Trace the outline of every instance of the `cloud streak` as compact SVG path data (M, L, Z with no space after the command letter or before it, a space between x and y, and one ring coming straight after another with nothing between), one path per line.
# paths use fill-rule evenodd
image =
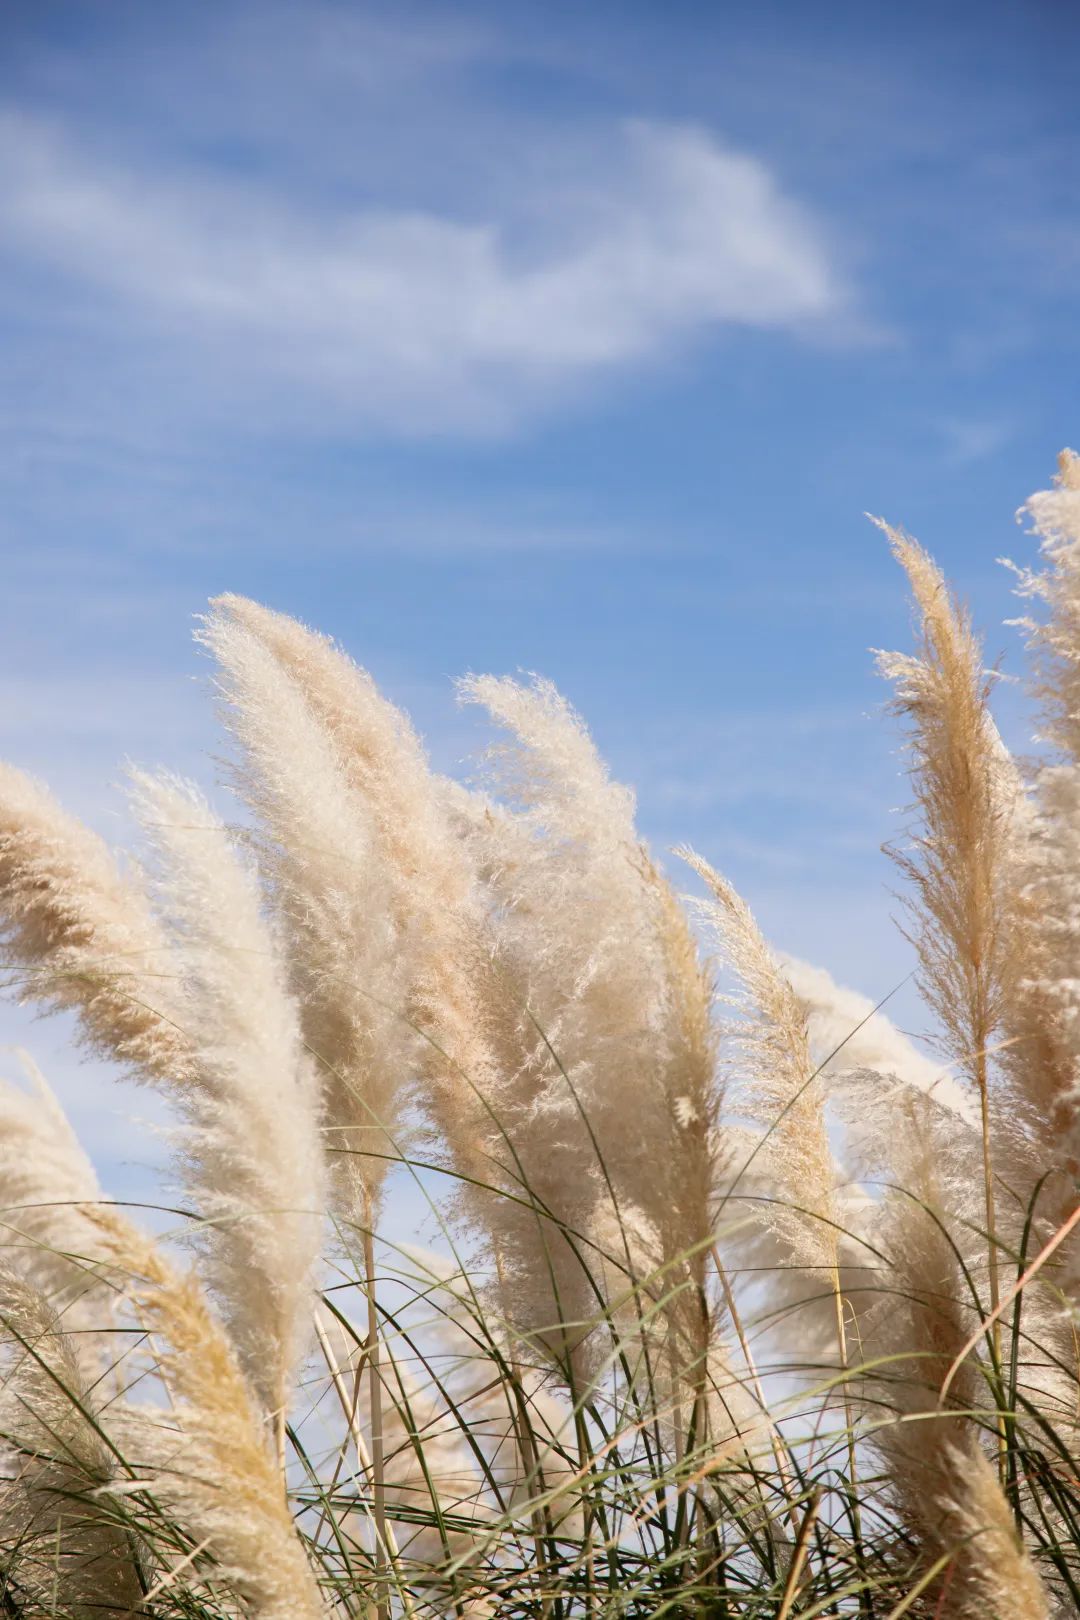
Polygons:
M848 297L821 227L758 159L723 147L698 127L639 122L623 125L616 143L583 155L583 192L526 199L533 227L521 233L510 219L463 220L425 209L306 206L293 195L269 194L252 179L224 179L217 173L163 175L89 159L59 130L10 110L0 121L0 223L16 278L47 270L69 288L77 323L91 323L96 337L120 320L176 355L249 394L269 383L307 407L346 413L349 423L402 433L499 432L611 373L652 365L727 326L796 332L840 319Z

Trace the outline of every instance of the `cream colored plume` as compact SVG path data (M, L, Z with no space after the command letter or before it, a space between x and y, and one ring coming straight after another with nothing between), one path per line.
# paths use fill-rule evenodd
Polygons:
M740 1083L738 1105L764 1132L759 1158L777 1191L776 1202L766 1205L762 1217L790 1247L800 1266L832 1273L837 1265L840 1218L835 1193L835 1172L826 1130L824 1084L811 1058L805 1009L761 934L750 909L726 879L691 849L677 851L705 882L709 895L698 907L740 989L732 999L739 1017L732 1023L729 1040L737 1054Z
M1032 518L1044 564L1041 570L1019 570L1021 594L1044 606L1046 615L1040 620L1028 619L1020 621L1030 633L1028 646L1032 658L1035 694L1042 702L1042 734L1060 756L1080 766L1080 456L1068 448L1061 453L1054 488L1034 494L1021 511Z
M950 1237L951 1226L944 1223L943 1153L928 1122L932 1117L930 1100L922 1099L922 1116L908 1119L898 1170L904 1190L888 1193L875 1230L875 1239L891 1261L878 1278L879 1302L862 1320L863 1355L869 1370L862 1382L873 1424L870 1443L884 1462L890 1503L919 1549L921 1566L927 1571L940 1559L947 1563L930 1594L960 1620L984 1620L987 1615L1047 1620L1050 1610L1041 1581L1017 1538L1010 1508L1002 1494L993 1468L980 1448L980 1429L967 1414L993 1404L989 1392L981 1389L967 1359L955 1374L947 1404L938 1403L944 1379L978 1320L965 1297L967 1288Z
M641 1210L658 1243L649 1272L695 1318L691 1342L677 1351L687 1364L704 1365L702 1297L715 1177L717 1093L711 1020L711 985L677 902L639 841L630 790L613 781L581 719L550 683L536 678L529 684L484 675L459 682L461 699L482 704L503 735L487 756L491 786L505 797L500 805L472 799L457 809L488 889L494 962L509 991L508 1007L516 1016L499 1046L503 1076L498 1113L523 1164L524 1179L576 1234L585 1235L600 1222L620 1227L619 1208ZM563 1300L586 1320L597 1313L601 1267L579 1240L545 1259L545 1272L555 1269ZM519 1314L536 1288L537 1265L529 1250L529 1226L507 1206L504 1249L512 1272L524 1277Z
M988 705L991 684L969 616L953 599L940 569L913 539L883 524L894 554L908 576L914 601L918 644L915 655L879 653L879 668L895 687L894 708L908 725L909 767L916 818L908 848L891 852L912 886L921 990L943 1025L948 1054L985 1103L990 1048L1017 965L1010 892L1013 831L1020 804Z
M1032 665L1030 689L1038 705L1040 731L1052 752L1034 771L1031 796L1014 840L1018 928L1023 930L1024 960L1009 997L1003 1065L1009 1085L1007 1119L1013 1164L1010 1173L1026 1206L1042 1181L1039 1203L1040 1228L1046 1235L1072 1214L1080 1173L1080 892L1077 887L1080 853L1080 651L1080 459L1070 450L1062 453L1055 488L1034 495L1023 510L1033 518L1044 567L1021 573L1020 592L1045 609L1041 619L1024 619ZM1080 1240L1073 1233L1058 1252L1054 1278L1074 1301L1080 1296Z
M161 913L169 929L188 1012L194 1079L180 1095L188 1125L182 1137L185 1174L201 1218L212 1227L204 1244L209 1279L224 1309L245 1370L269 1412L282 1414L310 1336L314 1280L321 1249L326 1192L318 1077L304 1043L279 941L264 916L257 870L235 848L227 829L191 783L133 772L133 804L156 854L154 873Z
M188 1052L183 1030L184 1010L176 989L168 946L136 878L121 873L104 842L58 806L45 788L8 764L0 764L0 935L6 948L9 986L21 996L78 1012L85 1040L97 1052L121 1061L139 1075L181 1081L188 1073Z
M0 1219L5 1263L38 1289L53 1311L62 1317L94 1286L95 1229L86 1214L101 1198L96 1174L51 1089L29 1059L23 1057L32 1089L28 1092L8 1082L0 1082Z
M1012 986L1004 1020L1002 1061L1010 1088L1011 1145L1020 1159L1027 1159L1031 1184L1049 1170L1056 1173L1046 1187L1042 1208L1057 1221L1071 1209L1071 1191L1080 1175L1080 899L1074 889L1080 854L1080 765L1044 765L1036 774L1034 801L1016 846L1015 869L1018 897L1018 925L1025 930L1024 968Z
M124 1473L99 1427L113 1390L110 1369L118 1360L109 1288L98 1280L101 1252L97 1178L57 1100L30 1061L25 1059L32 1091L0 1084L0 1218L4 1227L0 1293L4 1369L0 1392L0 1444L6 1453L0 1497L0 1536L8 1561L4 1567L27 1595L50 1601L59 1578L73 1617L96 1616L101 1598L137 1613L139 1586L121 1511L98 1494Z
M325 1620L326 1611L287 1504L281 1474L272 1457L261 1416L226 1333L215 1318L195 1275L175 1270L156 1245L113 1210L104 1209L98 1215L101 1253L125 1285L138 1321L155 1337L159 1372L174 1400L173 1417L185 1440L177 1467L152 1473L148 1481L156 1497L182 1522L193 1543L206 1549L213 1558L213 1579L226 1582L242 1601L250 1620Z
M416 1058L417 1040L409 1023L406 987L411 978L414 943L396 912L392 887L370 809L351 785L333 735L313 711L295 680L251 631L220 612L210 616L200 637L218 660L227 722L240 746L239 786L258 821L262 857L288 943L292 987L301 1008L304 1038L319 1068L327 1106L327 1148L345 1215L365 1221L378 1199L389 1164L398 1154L404 1098Z
M493 1084L493 1058L486 1032L492 1013L484 985L485 952L475 875L469 852L447 813L446 783L432 774L421 742L406 715L381 695L370 676L327 637L239 595L217 597L208 633L227 642L226 625L253 636L294 684L312 717L332 740L336 762L370 829L369 863L374 867L393 930L397 963L394 977L402 1009L422 1034L412 1058L424 1077L417 1099L464 1176L483 1178L485 1166L477 1157L476 1131Z
M128 1476L100 1429L108 1414L103 1385L88 1370L88 1359L78 1337L70 1334L37 1286L4 1267L0 1269L0 1463L0 1540L4 1548L4 1590L19 1593L18 1613L53 1614L61 1593L65 1620L97 1620L103 1613L141 1617L143 1584L136 1563L134 1538L126 1531L121 1498L110 1496L110 1488Z
M1010 1620L1052 1620L1050 1597L1033 1563L1020 1542L1013 1513L1000 1486L995 1469L983 1453L973 1449L950 1456L942 1476L940 1540L951 1539L955 1547L949 1611L958 1620L985 1620L989 1616Z
M1015 865L1016 837L1026 812L1018 782L988 708L992 680L983 667L982 649L967 612L955 601L939 568L913 539L881 524L911 587L916 619L916 654L878 654L879 670L894 683L894 710L906 724L914 818L905 848L888 851L912 888L909 900L920 990L941 1024L941 1043L957 1072L966 1078L979 1105L989 1301L992 1310L998 1304L999 1234L992 1145L994 1117L993 1056L1016 985L1025 968L1027 932L1021 915Z
M978 1156L979 1111L945 1066L932 1063L861 993L838 986L826 971L783 955L779 960L806 1013L811 1054L827 1084L832 1120L843 1129L836 1133L834 1151L850 1179L837 1191L847 1240L841 1245L852 1268L847 1290L852 1309L859 1315L874 1300L875 1237L881 1186L904 1180L904 1155L916 1121L931 1121L955 1172L950 1188L950 1210L976 1222L980 1216L962 1190L975 1185L981 1174ZM868 1177L873 1192L858 1182Z
M468 900L469 872L447 834L424 749L407 716L380 693L370 675L324 635L244 597L229 594L216 597L211 604L216 617L244 628L261 643L295 682L316 717L333 737L347 778L368 804L387 854L400 879L399 902L406 900L404 884L409 877L438 895L452 910Z
M488 755L493 785L507 793L508 804L474 822L471 843L489 891L488 927L503 1016L495 1031L499 1073L490 1150L508 1194L490 1209L507 1307L514 1321L562 1354L581 1338L600 1309L585 1240L598 1196L606 1196L604 1170L621 1188L628 1172L627 1157L644 1151L647 1128L638 1081L645 1024L656 1011L656 980L642 977L642 952L652 949L641 928L645 902L629 793L611 782L580 720L548 682L522 683L485 676L459 682L460 698L481 704L507 737ZM616 1073L624 1086L620 1118L613 1111ZM525 1186L551 1218L542 1218L522 1195Z
M659 1025L652 1064L643 1077L655 1158L652 1174L642 1165L637 1182L624 1188L642 1210L642 1230L657 1235L648 1272L633 1268L636 1278L649 1277L649 1287L638 1294L637 1307L650 1306L650 1334L656 1346L649 1370L654 1390L666 1379L676 1436L694 1432L698 1447L721 1446L732 1431L725 1412L709 1395L710 1369L728 1365L721 1324L725 1308L713 1296L715 1267L726 1263L719 1250L718 1211L721 1189L732 1163L730 1134L721 1130L722 1087L718 1067L718 1030L714 1017L715 989L711 966L703 961L686 913L666 877L643 854L642 871L655 906L655 931L660 950ZM665 1300L661 1315L651 1310L651 1299Z

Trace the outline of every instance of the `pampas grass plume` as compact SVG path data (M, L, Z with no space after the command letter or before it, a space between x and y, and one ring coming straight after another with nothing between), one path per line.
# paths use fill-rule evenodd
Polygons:
M104 1614L144 1615L133 1541L124 1529L122 1514L107 1494L118 1478L118 1460L99 1429L104 1395L99 1382L89 1373L86 1354L35 1285L6 1268L0 1268L0 1347L3 1353L3 1382L0 1388L0 1443L5 1475L0 1487L0 1540L4 1548L4 1589L19 1592L25 1614L53 1614L56 1595L62 1595L64 1620L97 1620Z
M188 1010L195 1081L185 1089L184 1169L202 1219L212 1225L206 1247L210 1279L224 1307L245 1368L270 1413L282 1413L310 1336L314 1276L320 1254L326 1193L318 1077L302 1038L299 1013L290 992L278 938L264 916L258 874L234 847L228 831L196 788L177 779L133 772L131 789L135 808L156 853L156 890L168 924Z
M308 704L300 687L252 632L221 613L210 615L200 637L218 661L225 718L241 750L236 772L240 792L258 819L260 852L287 939L292 987L301 1008L304 1038L320 1070L327 1106L327 1147L343 1214L366 1221L378 1202L389 1164L397 1157L407 1079L415 1054L415 1036L405 1016L402 988L409 975L409 945L395 922L392 893L368 809L350 785L332 736Z
M101 1197L96 1174L56 1097L32 1061L24 1058L32 1089L28 1091L7 1082L0 1083L0 1220L3 1224L4 1262L34 1285L57 1314L75 1303L93 1285L94 1275L88 1262L94 1254L94 1229L86 1213Z
M61 808L44 787L9 765L0 763L0 936L7 951L11 988L56 1009L74 1008L79 1015L85 1039L94 1051L119 1060L140 1075L179 1078L187 1072L187 1048L178 1020L168 947L136 877L122 874L104 842Z
M910 941L944 1065L932 1062L869 999L768 945L746 900L693 849L678 851L706 887L689 907L640 839L632 792L613 778L580 716L548 680L471 674L458 687L496 731L477 789L440 779L408 719L333 641L242 596L216 597L197 638L212 653L245 821L231 828L180 778L132 773L146 863L125 865L25 774L0 765L0 932L8 990L76 1017L83 1042L168 1098L196 1260L189 1270L109 1203L57 1100L31 1065L27 1087L0 1084L0 1358L0 1606L31 1619L181 1612L195 1620L283 1620L632 1612L923 1615L941 1620L1054 1620L1075 1607L1080 1557L1075 1511L1080 1208L1080 458L1066 451L1055 487L1028 502L1042 557L1019 586L1043 611L1027 625L1045 758L1021 769L995 729L980 638L934 560L911 538L882 524L914 599L915 651L878 655L905 729L913 817L895 860L908 883ZM400 1235L398 1192L409 1173L454 1253L418 1274Z
M216 597L206 635L226 647L231 626L257 640L301 696L311 718L330 738L336 765L370 832L368 863L380 884L394 929L395 978L402 1014L422 1033L413 1057L424 1077L417 1099L464 1176L483 1177L477 1142L478 1096L491 1099L494 1059L486 1032L493 1014L489 982L484 979L484 940L472 858L447 813L445 784L431 772L421 741L406 716L378 691L373 679L327 637L242 596Z
M704 881L709 896L699 907L740 987L736 1005L741 1017L730 1033L739 1051L745 1110L765 1134L762 1157L775 1178L781 1201L769 1207L765 1216L805 1268L836 1270L838 1235L833 1160L826 1133L823 1088L810 1054L805 1009L764 939L749 908L727 880L690 848L676 851Z
M197 1543L206 1544L214 1559L215 1574L226 1580L243 1601L252 1620L325 1620L325 1610L286 1503L281 1475L271 1456L260 1415L229 1339L215 1317L194 1274L178 1271L154 1244L114 1210L97 1212L102 1257L122 1278L140 1322L158 1337L160 1373L177 1403L175 1416L188 1442L182 1466L153 1477L154 1492L179 1516Z

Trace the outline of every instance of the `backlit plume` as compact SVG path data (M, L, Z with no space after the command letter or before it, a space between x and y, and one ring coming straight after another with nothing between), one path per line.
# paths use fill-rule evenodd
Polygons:
M750 902L704 853L677 849L697 897L680 895L580 714L547 678L471 673L456 690L490 728L490 743L461 782L437 774L411 721L339 645L305 624L238 594L216 596L196 633L229 739L221 799L166 771L130 770L137 852L115 852L15 765L0 764L0 988L66 1022L97 1069L63 1086L81 1128L109 1075L152 1089L167 1118L154 1137L164 1184L147 1194L137 1125L89 1121L108 1187L32 1058L0 1094L0 1612L27 1620L642 1620L647 1617L1065 1620L1080 1600L1080 461L1065 451L1055 484L1025 504L1039 555L1020 575L1035 735L1030 759L1007 748L994 714L999 682L967 606L918 541L881 524L912 600L913 648L877 655L901 729L910 807L890 850L903 881L910 968L853 989L765 936ZM820 927L821 956L852 911L841 894Z

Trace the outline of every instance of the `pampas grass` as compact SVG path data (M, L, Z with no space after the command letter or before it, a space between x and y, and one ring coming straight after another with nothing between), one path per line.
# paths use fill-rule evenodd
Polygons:
M215 1569L242 1600L253 1620L315 1620L325 1612L316 1583L296 1534L279 1473L268 1449L260 1416L232 1345L193 1276L179 1272L153 1243L112 1210L103 1209L97 1214L101 1259L116 1271L140 1321L158 1335L160 1375L177 1402L175 1418L186 1443L180 1465L151 1479L154 1489L183 1521L199 1546L213 1555Z
M744 1082L744 1110L760 1129L763 1154L774 1184L786 1190L787 1197L770 1208L767 1218L806 1271L836 1272L839 1230L833 1159L826 1132L823 1087L810 1053L806 1011L764 939L748 906L731 885L693 850L679 851L706 884L709 897L700 907L739 986L731 1001L739 1017L730 1032Z
M279 940L264 917L256 870L233 850L227 830L192 785L136 771L133 776L133 802L156 853L158 909L166 920L184 996L193 1078L181 1094L187 1125L182 1144L186 1178L202 1217L211 1227L206 1274L221 1301L241 1360L266 1409L280 1422L311 1335L314 1279L321 1250L326 1194L320 1095L315 1063L305 1049Z
M118 1613L142 1615L144 1590L134 1542L108 1494L118 1474L117 1457L100 1428L101 1393L89 1370L79 1340L70 1333L40 1290L13 1271L0 1270L0 1340L4 1361L0 1405L0 1431L8 1465L0 1489L0 1530L6 1555L5 1576L30 1613L61 1612L77 1620Z
M377 1205L389 1163L397 1154L403 1101L414 1052L413 1036L403 1017L402 982L408 977L408 947L393 911L388 873L379 859L369 809L352 789L331 733L311 709L298 685L252 632L222 616L211 615L201 636L219 662L223 714L241 750L235 774L240 792L258 820L263 869L288 940L292 987L301 1009L304 1038L320 1070L326 1101L329 1151L336 1174L339 1207L347 1218L363 1217Z
M137 872L122 872L104 842L63 810L41 784L6 763L0 769L0 933L8 954L11 989L55 1009L74 1008L87 1044L103 1056L116 1058L139 1074L178 1079L187 1073L187 1046L176 1020L176 995L167 941L149 906Z
M991 678L984 669L981 646L966 612L950 593L941 571L916 541L883 524L894 555L908 577L915 612L917 649L915 655L880 653L878 666L895 687L894 709L906 723L915 818L908 848L893 848L893 857L912 887L911 910L922 994L941 1022L945 1051L975 1089L982 1120L985 1205L991 1302L996 1307L999 1293L995 1185L991 1145L990 1067L994 1042L1022 959L1022 933L1018 921L1011 854L1013 830L1018 814L1018 786L990 714Z
M117 857L14 766L0 766L0 926L8 991L74 1017L83 1044L162 1096L173 1113L167 1138L185 1207L136 1218L107 1198L54 1095L27 1059L25 1084L0 1086L0 1610L23 1620L275 1620L654 1617L1052 1620L1080 1611L1080 1247L1078 1090L1080 811L1080 462L1067 452L1055 487L1029 501L1042 566L1020 572L1042 753L1030 763L1011 759L991 716L994 686L969 614L918 542L885 529L913 595L915 651L880 655L904 730L913 809L898 859L931 1046L902 1034L880 1004L764 938L750 905L704 856L680 850L703 893L686 903L636 829L633 793L612 778L583 720L547 680L467 676L458 696L486 712L495 736L471 787L436 776L409 721L342 649L306 626L238 595L215 598L198 637L212 657L240 814L227 824L192 783L134 771L143 860ZM422 1262L393 1215L406 1186L449 1254Z
M310 716L332 740L338 767L364 811L371 835L370 863L383 885L398 938L398 983L401 1013L428 1036L415 1055L429 1080L425 1102L441 1137L468 1158L469 1120L476 1114L472 1091L489 1089L491 1058L485 1039L485 1012L478 984L478 900L473 866L444 813L441 782L430 770L422 746L407 717L380 694L371 678L330 641L294 620L236 595L217 597L205 637L228 669L229 626L242 628L268 652L302 698Z
M1032 770L1031 793L1016 827L1013 852L1018 896L1018 922L1025 932L1024 970L1013 988L1006 1011L1003 1061L1009 1085L1010 1149L1026 1170L1022 1178L1028 1199L1043 1176L1042 1214L1052 1226L1068 1218L1080 1169L1080 1099L1077 1092L1077 1064L1080 1057L1080 914L1077 909L1075 876L1080 845L1080 736L1075 717L1080 694L1076 632L1080 619L1080 457L1064 451L1054 488L1032 497L1024 510L1032 519L1044 567L1020 571L1020 594L1045 608L1042 620L1022 619L1032 660L1028 687L1037 706L1037 725L1050 752ZM1074 1300L1080 1286L1080 1260L1071 1241L1063 1254L1066 1286Z
M52 1090L31 1060L23 1054L30 1090L5 1081L0 1086L0 1219L3 1223L4 1262L16 1268L55 1311L78 1307L80 1298L95 1282L84 1257L92 1251L93 1232L86 1213L101 1197L96 1173Z

